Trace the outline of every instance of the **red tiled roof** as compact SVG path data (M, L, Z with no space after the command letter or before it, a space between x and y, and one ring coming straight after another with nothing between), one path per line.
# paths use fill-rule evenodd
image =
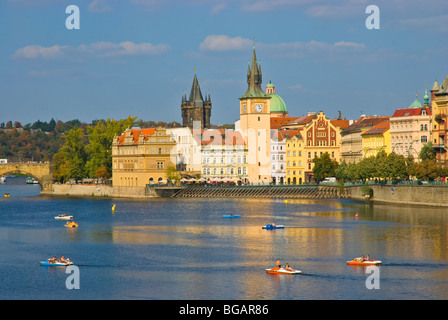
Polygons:
M427 115L431 115L431 109L427 107L423 107L421 108L411 108L397 109L392 116L393 117L399 117L412 116L416 116L421 115L422 111L426 109Z

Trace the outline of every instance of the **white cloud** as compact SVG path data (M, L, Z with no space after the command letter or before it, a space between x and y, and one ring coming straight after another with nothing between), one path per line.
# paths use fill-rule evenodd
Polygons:
M94 0L89 4L88 9L89 11L94 12L108 12L112 11L112 9L109 5L106 0Z
M38 45L30 45L16 50L12 57L18 59L37 59L42 58L47 59L64 58L77 57L75 58L90 57L107 57L130 56L153 55L161 55L168 51L170 48L167 44L154 45L150 43L135 43L131 41L126 41L116 44L118 43L107 42L103 41L90 44L83 44L77 47L55 45L51 47L45 47Z
M19 49L14 53L13 58L22 58L29 59L42 58L46 59L57 58L61 57L66 46L55 45L51 47L45 47L38 45L32 45Z
M243 50L251 47L252 41L248 39L243 38L239 36L231 38L226 35L208 35L200 45L200 51L226 51Z

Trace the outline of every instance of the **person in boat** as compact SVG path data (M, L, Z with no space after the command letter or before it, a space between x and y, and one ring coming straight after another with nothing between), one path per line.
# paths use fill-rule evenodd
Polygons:
M49 262L47 263L56 263L57 259L57 257L55 256L53 258L49 258L47 261Z
M231 211L229 215L232 216L233 216L233 213Z
M272 227L276 227L276 223L274 222L272 222L271 225Z
M370 261L370 256L371 255L367 254L365 261Z
M61 262L64 263L70 263L70 259L69 258L65 259L63 255L62 255L60 259Z
M279 269L280 268L282 267L280 259L278 257L277 263L276 261L276 265Z
M361 262L367 261L366 260L366 258L363 254L361 257L362 261Z
M285 269L288 271L294 271L287 262L286 265Z

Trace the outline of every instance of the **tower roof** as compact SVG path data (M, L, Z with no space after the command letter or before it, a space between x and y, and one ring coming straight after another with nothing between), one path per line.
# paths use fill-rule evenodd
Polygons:
M248 88L245 94L240 98L269 98L263 91L261 87L262 80L262 76L261 67L258 63L256 57L255 47L253 47L252 62L248 69L247 78Z
M189 101L192 102L202 102L203 100L203 99L199 84L196 74L194 76L192 87L190 93Z

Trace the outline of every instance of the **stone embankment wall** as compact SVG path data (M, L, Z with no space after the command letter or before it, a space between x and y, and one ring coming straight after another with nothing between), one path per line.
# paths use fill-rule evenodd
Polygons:
M424 205L435 206L448 206L448 186L435 186L393 185L369 185L373 191L373 198L369 201L379 202L383 202L399 204ZM362 191L362 186L351 186L345 188L344 192L347 197L352 199L365 201L366 199Z
M113 197L136 198L143 198L147 197L146 187L114 187L102 185L90 185L68 184L54 184L49 188L41 192L42 195L70 196L93 197Z

